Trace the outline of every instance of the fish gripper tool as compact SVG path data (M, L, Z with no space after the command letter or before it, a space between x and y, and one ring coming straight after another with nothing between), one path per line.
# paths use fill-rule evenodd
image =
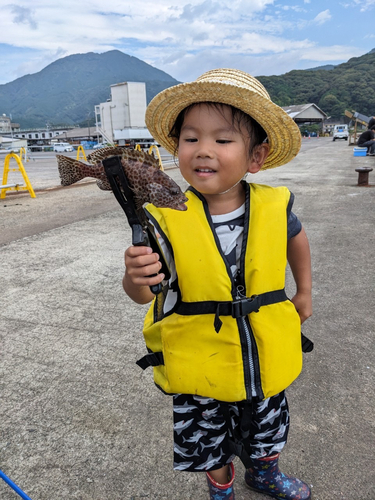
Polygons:
M155 233L153 227L142 223L137 213L136 204L134 198L133 192L130 186L121 161L121 156L112 156L102 160L103 167L115 197L125 213L132 231L132 244L135 246L150 246L154 252L158 253L162 264L161 271L165 274L165 279L169 279L170 275L170 271L162 253ZM162 285L160 284L149 286L153 294L158 295L162 290Z

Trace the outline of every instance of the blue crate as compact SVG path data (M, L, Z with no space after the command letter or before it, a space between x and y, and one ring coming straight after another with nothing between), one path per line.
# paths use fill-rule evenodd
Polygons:
M358 156L366 156L367 150L367 148L365 147L354 147L353 150L353 154L355 157Z

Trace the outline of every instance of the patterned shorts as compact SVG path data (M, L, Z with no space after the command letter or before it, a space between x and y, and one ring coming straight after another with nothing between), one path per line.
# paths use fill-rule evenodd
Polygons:
M238 430L242 415L242 406L235 403L223 403L214 399L184 394L173 395L174 429L174 469L188 471L206 471L218 469L231 462L235 456L230 447L228 439L231 433L230 427ZM256 458L270 456L281 451L286 444L289 427L289 412L286 398L284 392L254 404L251 408L248 421L249 436L242 439L251 457ZM232 424L228 426L228 419Z

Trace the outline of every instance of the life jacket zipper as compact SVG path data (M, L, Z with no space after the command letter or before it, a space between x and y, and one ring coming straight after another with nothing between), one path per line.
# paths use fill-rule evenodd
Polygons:
M242 317L238 319L240 324L245 334L247 347L247 355L249 374L247 378L245 374L245 379L248 378L250 383L250 391L252 393L247 395L248 399L258 396L255 382L256 378L253 349L252 336L249 326L247 323L247 318ZM237 295L236 300L239 300L245 296L241 293L241 289L245 289L241 286L237 286Z
M248 348L248 357L250 376L250 381L251 395L252 397L256 397L257 395L255 383L255 373L253 357L251 341L251 338L249 330L246 324L245 318L241 318L241 322L245 332Z

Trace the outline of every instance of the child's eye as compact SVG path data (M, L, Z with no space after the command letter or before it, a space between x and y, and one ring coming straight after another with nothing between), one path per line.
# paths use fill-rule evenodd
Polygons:
M225 144L233 142L230 140L220 139L216 141L217 143L221 144Z
M197 139L195 138L186 138L185 141L188 142L197 142Z

